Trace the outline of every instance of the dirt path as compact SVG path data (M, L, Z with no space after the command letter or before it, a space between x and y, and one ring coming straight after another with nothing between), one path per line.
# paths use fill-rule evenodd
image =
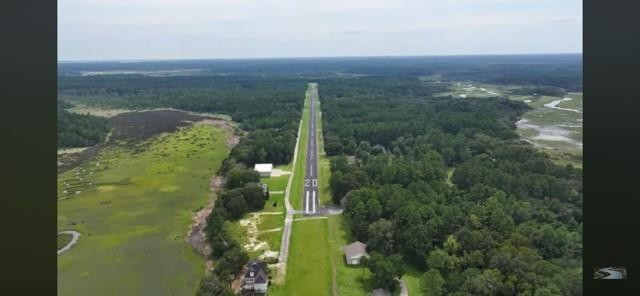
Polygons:
M225 181L224 177L216 175L210 179L209 185L211 193L209 196L209 201L206 207L203 208L196 212L192 217L193 222L184 240L200 254L206 258L210 255L212 251L211 247L207 242L204 230L207 224L206 223L207 218L212 211L215 203L215 197L223 188Z
M61 231L57 233L60 234L71 234L72 236L72 240L66 245L62 248L57 251L57 254L60 254L70 249L71 249L71 247L77 243L81 234L79 232L71 230L67 231Z
M396 280L399 284L400 288L400 292L399 295L402 296L407 296L409 295L407 286L406 286L405 282L401 279L396 279Z

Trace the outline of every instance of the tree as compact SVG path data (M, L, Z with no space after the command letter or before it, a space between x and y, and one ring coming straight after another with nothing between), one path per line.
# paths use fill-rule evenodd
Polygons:
M393 250L394 244L394 228L393 223L384 219L381 219L369 225L368 230L368 238L367 245L373 250L375 250L384 254L391 254Z
M373 274L374 287L386 289L394 292L396 284L396 280L394 279L401 277L404 273L403 263L401 255L397 254L389 256L385 256L380 253L373 251L368 262L369 269Z
M432 269L424 273L421 278L421 285L422 295L427 296L439 296L444 295L445 289L444 287L445 281L438 270Z
M448 256L446 252L440 249L437 249L430 252L427 258L427 266L431 269L444 270L448 263Z
M255 182L259 182L260 180L259 174L253 170L245 168L237 166L230 171L227 176L227 180L225 186L228 189L232 189L242 187L249 183Z
M467 279L461 288L461 290L469 293L472 295L486 296L497 295L509 295L513 293L508 293L504 294L503 288L502 277L500 271L493 269L488 269L478 275L474 276Z
M460 247L460 246L456 239L454 235L449 235L443 245L444 249L447 253L451 255L455 254L459 251Z
M263 209L266 202L265 196L261 187L254 183L250 183L241 189L243 197L248 205L249 209L254 211Z
M239 245L230 249L223 254L218 261L216 266L214 270L218 276L224 279L228 278L242 269L242 268L247 262L249 258L247 254Z
M222 199L224 207L228 213L230 219L239 219L247 212L249 208L246 202L240 191L229 191L222 195Z
M223 281L215 274L208 274L205 278L201 280L197 291L195 296L229 296L233 295L232 291L229 288L227 283Z
M362 268L362 274L364 277L366 269L369 265L369 258L370 257L364 256L360 258L360 264Z

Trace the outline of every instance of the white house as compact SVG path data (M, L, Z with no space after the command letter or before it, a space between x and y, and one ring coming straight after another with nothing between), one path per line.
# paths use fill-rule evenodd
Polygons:
M357 241L353 243L343 247L345 254L345 258L348 265L360 265L362 257L370 257L366 251L366 244L361 242Z
M273 167L274 166L270 163L265 163L261 164L255 164L254 169L254 170L260 174L260 177L270 177Z

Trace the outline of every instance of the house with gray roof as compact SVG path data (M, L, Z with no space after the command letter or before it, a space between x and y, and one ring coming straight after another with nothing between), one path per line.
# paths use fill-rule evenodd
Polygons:
M361 258L366 257L370 257L366 251L367 245L359 241L353 243L343 247L345 254L345 258L348 265L359 265L361 262Z
M267 271L267 267L265 263L256 261L251 261L247 264L242 286L243 295L266 295L267 292L268 282L269 281Z

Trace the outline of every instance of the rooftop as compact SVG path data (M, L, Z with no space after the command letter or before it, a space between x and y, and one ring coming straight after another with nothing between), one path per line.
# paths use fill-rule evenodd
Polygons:
M247 270L245 273L245 279L248 278L255 278L254 282L255 284L266 283L267 279L266 264L262 262L254 261L252 261L247 264Z
M343 247L344 252L347 257L351 257L361 255L367 255L366 249L367 245L359 241L357 241L353 243Z
M255 164L254 169L255 171L262 172L269 172L272 170L273 166L273 164L269 163L263 163L259 164Z

